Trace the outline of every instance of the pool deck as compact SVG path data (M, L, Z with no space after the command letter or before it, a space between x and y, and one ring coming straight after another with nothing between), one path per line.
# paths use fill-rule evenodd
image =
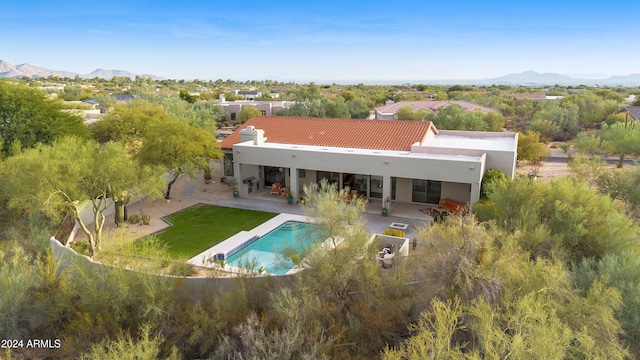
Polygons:
M216 180L205 185L202 174L192 179L187 176L180 177L173 186L171 200L167 201L163 198L152 200L144 199L127 207L129 214L145 213L151 216L151 225L128 225L126 231L136 238L143 237L162 230L170 226L162 218L191 206L199 204L206 204L276 213L280 216L294 218L305 218L301 207L297 204L289 205L284 197L278 196L270 196L268 189L255 192L248 197L238 198L233 198L233 188ZM415 237L421 227L427 227L432 218L424 214L422 210L430 206L424 205L391 202L391 210L388 217L382 217L380 210L382 202L378 199L372 199L363 214L369 234L381 233L393 223L409 224L405 237L411 239ZM105 235L112 231L123 231L115 227L113 215L109 215L106 220L103 231ZM221 168L219 162L216 162L213 169L213 179L220 180ZM190 261L195 260L197 266L202 266L203 255L207 256L206 252L195 256ZM84 233L78 232L77 239L85 238ZM263 226L270 229L274 227L267 222ZM251 231L263 231L260 225ZM418 247L423 246L418 242ZM207 252L212 252L211 248Z
M206 261L217 254L226 254L243 244L254 237L261 237L288 221L309 222L307 217L299 215L282 213L250 230L240 232L188 260L187 262L197 266L207 267L212 268L216 266L212 261Z

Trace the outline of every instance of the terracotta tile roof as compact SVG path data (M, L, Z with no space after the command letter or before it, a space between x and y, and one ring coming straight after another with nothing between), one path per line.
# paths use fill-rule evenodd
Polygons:
M465 101L457 100L434 100L432 101L403 101L395 103L391 103L383 106L377 107L374 110L381 113L396 113L401 108L407 106L411 106L414 112L417 110L427 110L436 111L454 104L458 105L467 111L481 111L486 113L493 112L498 112L497 110L487 107Z
M437 131L431 122L380 120L343 119L313 118L278 116L257 116L249 120L220 143L222 149L229 149L240 140L239 131L251 125L258 129L264 130L267 143L273 143L365 149L409 151L412 144L422 141L430 128L437 134Z

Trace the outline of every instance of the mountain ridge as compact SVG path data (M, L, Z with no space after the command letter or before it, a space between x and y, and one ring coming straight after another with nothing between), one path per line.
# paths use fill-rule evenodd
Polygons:
M48 69L32 65L25 63L17 65L14 65L4 60L0 60L0 78L17 78L28 77L30 78L56 76L61 77L75 78L75 76L79 76L84 79L89 79L97 77L108 80L114 77L112 76L127 77L134 80L136 76L147 78L151 78L155 80L161 80L165 78L149 74L138 75L124 70L115 70L97 69L88 74L82 74L66 71Z
M467 85L510 85L514 86L521 85L535 86L556 85L566 85L573 86L577 85L626 86L640 86L640 73L625 75L618 75L600 79L587 79L554 73L541 73L531 70L518 73L512 73L498 77L481 79L459 79L433 80L425 79L421 80L409 79L410 83L427 83L437 85L452 85L456 84ZM27 64L14 65L4 60L0 60L0 78L43 77L53 76L73 78L79 76L84 79L98 78L109 79L115 76L126 77L133 79L137 76L159 80L163 80L167 78L149 74L137 75L125 70L108 70L98 68L88 74L82 74L66 71L53 70ZM391 80L383 80L379 83L391 83ZM407 82L407 80L399 79L395 82ZM370 83L370 79L363 82Z

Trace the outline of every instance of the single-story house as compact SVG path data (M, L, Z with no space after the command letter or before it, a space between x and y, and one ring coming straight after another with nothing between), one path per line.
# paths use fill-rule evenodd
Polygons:
M391 100L387 100L384 106L374 108L374 117L378 120L397 120L397 113L402 107L410 106L414 112L419 110L435 112L454 104L459 106L466 111L480 111L484 113L497 113L498 111L494 109L476 104L467 101L453 100L448 100L440 101L436 100L430 101L407 101L395 102Z
M629 117L637 121L640 121L640 106L636 106L624 105L620 107L616 113L619 113L624 112L625 114L625 119L629 121Z
M432 122L288 117L280 116L258 116L250 119L221 142L224 155L224 175L238 179L240 196L246 196L258 188L271 185L277 182L292 190L297 197L302 194L303 186L325 178L343 188L347 186L370 199L388 199L399 202L426 204L438 204L441 199L447 198L471 206L479 199L481 182L487 170L493 168L503 170L511 179L515 174L517 142L517 133L437 130Z
M264 115L268 116L276 114L279 111L290 107L296 102L292 101L260 101L248 100L226 101L224 94L219 95L220 104L226 113L226 120L234 124L237 120L239 112L245 107L252 106L256 108Z

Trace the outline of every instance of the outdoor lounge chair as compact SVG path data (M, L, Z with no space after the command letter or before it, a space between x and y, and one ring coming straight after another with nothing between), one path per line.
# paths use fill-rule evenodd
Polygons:
M281 186L280 182L277 182L273 184L270 191L270 195L280 195L281 187Z
M287 195L291 194L291 189L289 188L283 188L281 191L282 196L289 196Z

